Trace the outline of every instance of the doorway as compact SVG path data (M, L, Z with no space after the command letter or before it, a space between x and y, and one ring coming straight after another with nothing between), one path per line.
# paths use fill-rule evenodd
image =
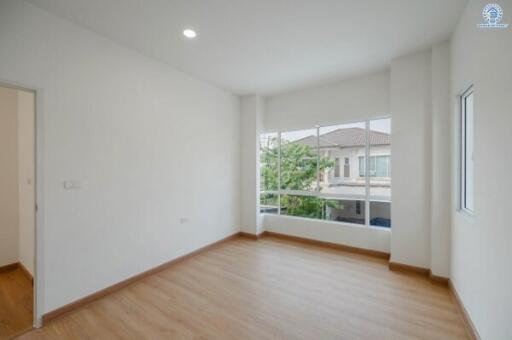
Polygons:
M0 325L0 339L11 338L32 328L34 321L34 304L35 298L34 281L36 260L35 251L36 204L35 137L35 91L10 86L0 85L0 317L2 321Z

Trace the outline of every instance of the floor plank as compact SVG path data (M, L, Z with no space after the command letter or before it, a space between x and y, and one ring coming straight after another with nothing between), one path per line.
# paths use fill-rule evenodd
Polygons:
M22 271L21 269L17 268L16 269L3 272L0 273L0 339L8 339L32 327L33 309L33 288L31 282Z
M119 291L50 322L44 328L24 334L21 339L274 339L468 339L462 320L447 287L431 284L426 278L389 271L385 260L269 237L256 241L243 238L234 239L133 284Z

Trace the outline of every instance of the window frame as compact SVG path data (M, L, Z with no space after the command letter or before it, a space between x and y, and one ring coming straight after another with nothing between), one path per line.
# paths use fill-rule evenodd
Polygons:
M312 218L288 215L281 214L281 195L311 196L323 199L346 200L350 201L363 202L365 207L365 224L359 224L348 222L325 220L318 220L327 223L346 224L361 227L384 229L391 230L391 228L371 225L370 218L370 203L373 201L388 202L392 205L392 197L388 200L384 198L370 196L370 183L369 164L370 154L370 142L369 138L370 122L375 120L388 119L392 120L392 116L381 116L362 120L356 120L337 124L321 125L317 125L312 128L308 128L291 130L282 130L277 132L278 146L278 158L277 162L278 174L278 190L267 190L259 191L260 195L266 193L278 195L278 210L277 215L289 218L302 219L310 220ZM365 195L347 194L323 193L319 191L320 177L319 165L320 155L319 143L320 133L320 128L336 125L354 124L357 123L365 123L365 154L357 158L363 157L365 174ZM282 188L281 177L281 149L282 133L304 130L309 130L316 129L317 169L317 184L315 190L291 190ZM381 155L388 157L388 173L391 178L391 154ZM340 159L340 177L341 179L341 157ZM262 132L266 134L271 132Z
M460 146L459 151L460 170L459 177L460 182L459 184L460 188L459 193L459 211L473 216L475 212L474 201L474 169L472 178L473 186L473 195L472 199L474 207L470 208L467 205L467 199L468 195L467 188L468 183L467 172L467 120L467 100L471 95L473 100L472 107L472 113L473 117L471 119L473 126L472 137L474 145L474 89L472 84L460 96L459 106L460 108L460 137L459 142ZM474 168L474 162L473 164L473 170ZM474 153L474 147L473 148Z

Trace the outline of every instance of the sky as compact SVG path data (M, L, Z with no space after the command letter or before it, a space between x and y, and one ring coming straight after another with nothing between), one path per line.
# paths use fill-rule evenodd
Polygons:
M308 130L289 131L281 133L283 139L290 141L295 141L302 138L313 135L316 135L316 129L306 129ZM370 129L376 131L388 133L391 133L391 119L388 118L384 119L374 120L370 121ZM321 135L338 129L358 127L364 129L365 125L364 121L359 123L344 124L328 126L320 127L320 133ZM270 134L265 134L261 136L265 136Z

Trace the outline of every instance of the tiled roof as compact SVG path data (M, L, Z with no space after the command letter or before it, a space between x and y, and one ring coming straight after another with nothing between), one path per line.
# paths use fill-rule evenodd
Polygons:
M320 135L320 148L337 147L346 147L365 146L365 129L355 127L351 128L339 129ZM371 130L369 134L370 145L391 145L391 135L387 133ZM305 144L316 148L316 137L312 135L292 142L295 143Z

